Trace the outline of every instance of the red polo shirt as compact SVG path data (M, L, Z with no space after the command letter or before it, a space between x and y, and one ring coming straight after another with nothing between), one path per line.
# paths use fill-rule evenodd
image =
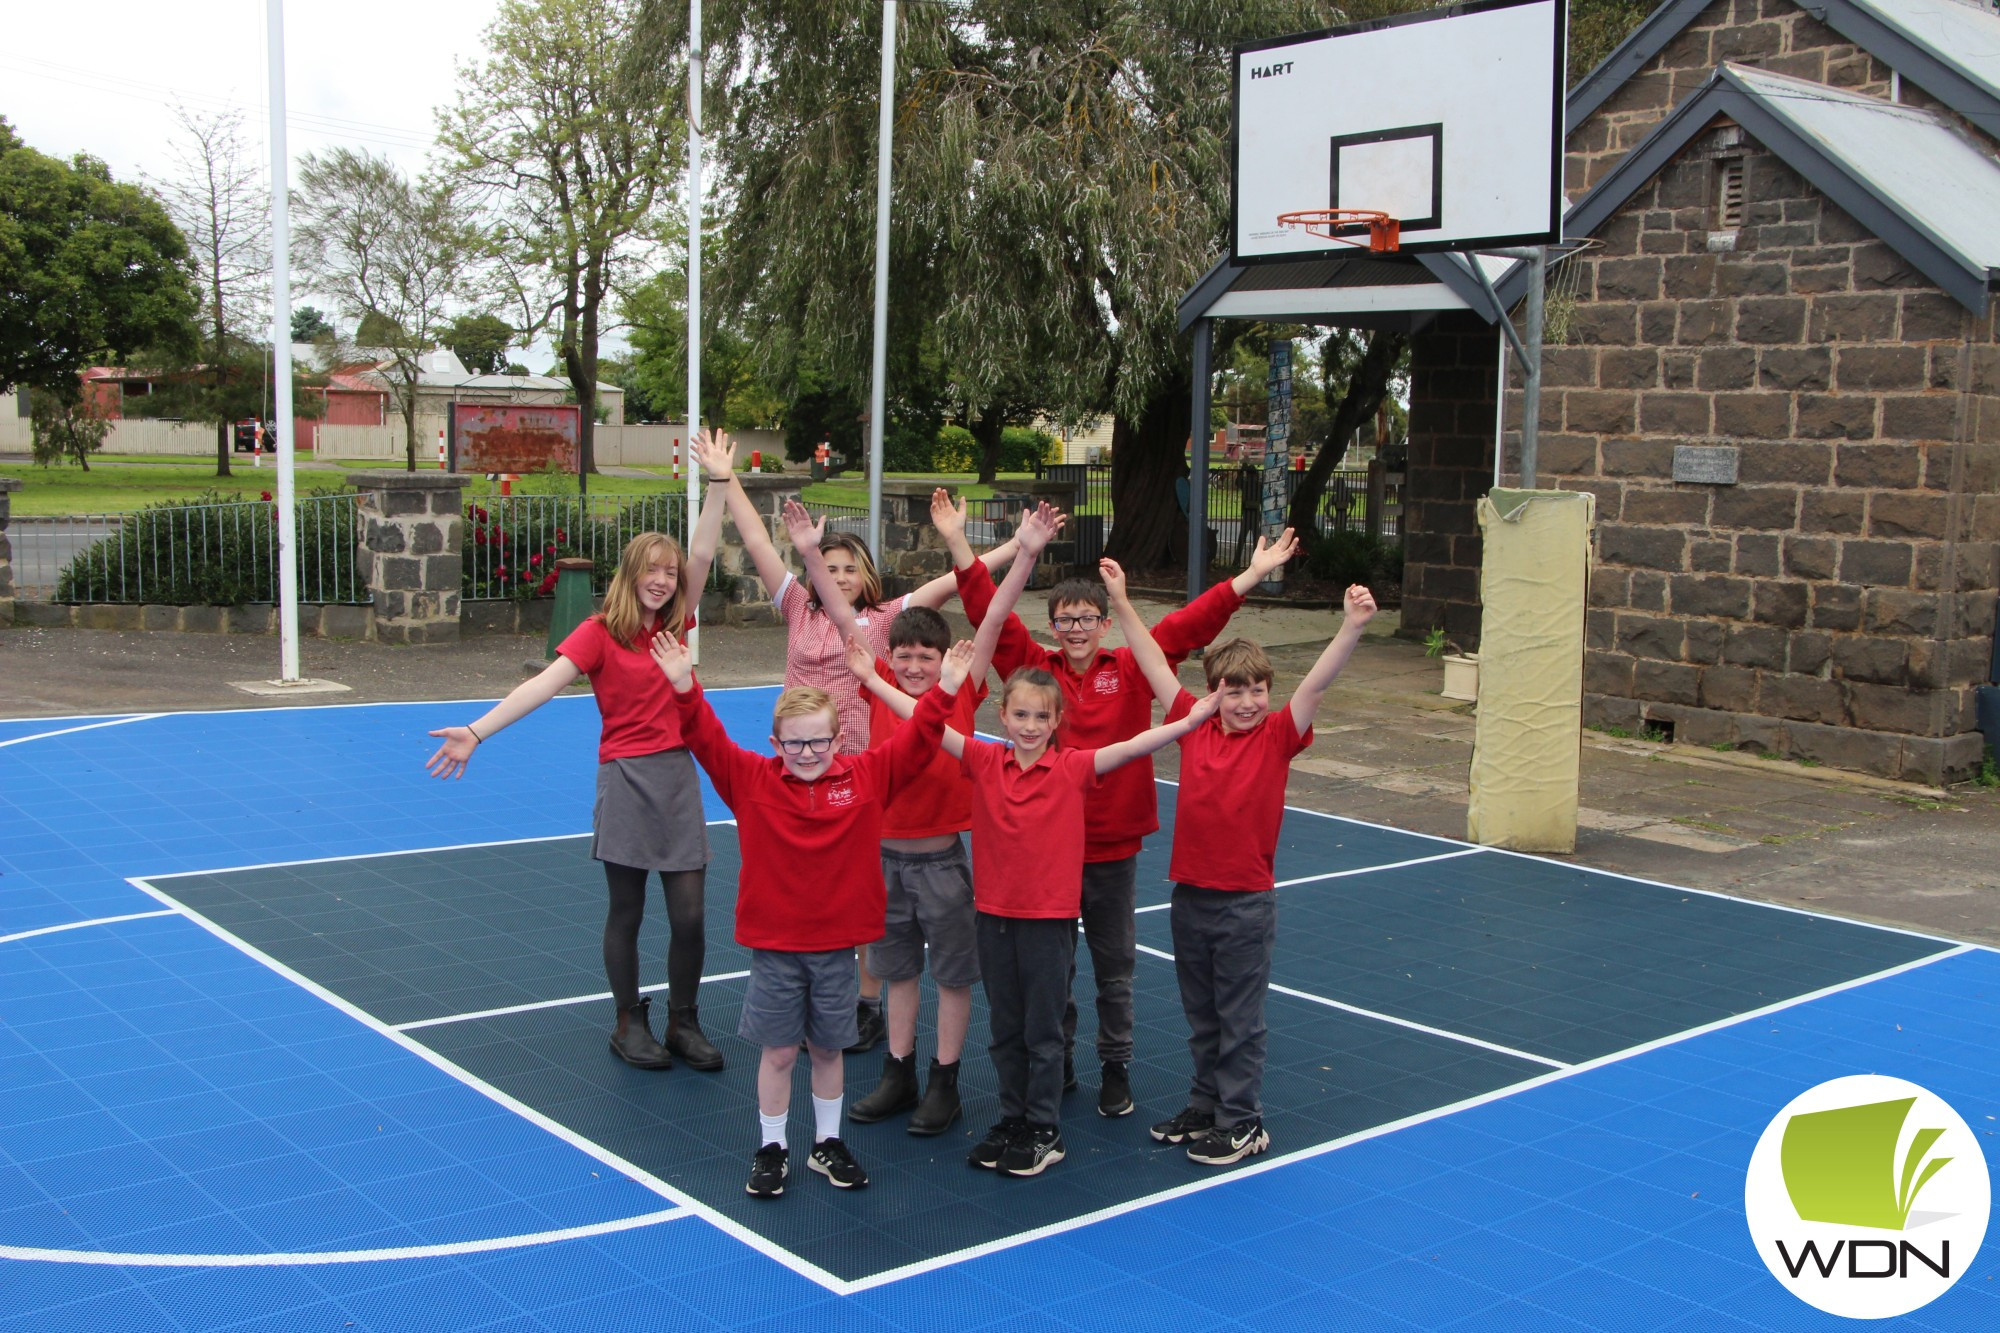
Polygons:
M884 839L914 839L963 832L971 828L973 788L958 762L939 747L920 776L888 803L883 822ZM968 681L957 692L946 724L967 738L976 731L976 714L987 693L986 686ZM865 691L870 708L869 731L872 749L883 746L907 724L871 691ZM878 658L875 670L895 688L902 688L887 664Z
M1055 743L1062 748L1094 749L1129 739L1152 726L1153 693L1128 648L1102 649L1082 673L1073 670L1062 651L1035 642L1017 615L1010 615L994 653L993 665L1003 682L1017 668L1028 666L1050 671L1063 692L1063 714ZM1086 862L1117 860L1138 853L1143 838L1158 829L1153 763L1149 755L1108 773L1085 803ZM1206 591L1192 603L1165 616L1151 629L1154 639L1176 670L1189 654L1213 641L1244 601L1227 581ZM997 589L983 562L975 560L969 568L955 571L963 608L975 627L981 624Z
M1310 728L1301 736L1288 707L1274 708L1255 729L1245 732L1225 730L1219 717L1212 716L1180 739L1180 786L1169 874L1175 881L1215 890L1268 891L1274 887L1274 855L1284 813L1284 800L1290 760L1313 742ZM1183 689L1167 713L1169 723L1186 716L1196 699Z
M779 755L759 755L732 742L697 685L675 696L684 740L738 820L740 858L735 939L746 947L793 952L823 952L873 942L884 935L885 893L880 857L883 811L896 794L921 775L938 747L952 696L936 688L919 700L916 713L887 746L856 755L836 755L826 775L808 784L790 775Z
M1047 748L1026 770L1016 761L1010 747L967 737L960 766L973 783L972 855L976 909L993 915L1017 918L1074 918L1079 915L1085 829L1084 795L1101 785L1095 770L1095 750Z
M674 704L674 691L651 655L651 645L658 629L641 629L633 648L622 646L606 629L600 617L593 614L565 638L556 651L590 679L602 720L599 763L661 752L682 747L680 718ZM693 628L695 620L690 616L684 628Z

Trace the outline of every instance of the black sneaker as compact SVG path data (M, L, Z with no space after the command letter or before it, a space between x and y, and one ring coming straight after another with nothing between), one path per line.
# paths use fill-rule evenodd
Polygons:
M1261 1153L1269 1147L1270 1139L1260 1120L1253 1119L1230 1127L1214 1126L1204 1134L1190 1141L1187 1151L1189 1159L1202 1165L1219 1166L1232 1164L1245 1157Z
M1065 1158L1065 1146L1058 1127L1052 1125L1026 1126L1013 1140L999 1158L996 1169L1002 1175L1021 1177L1035 1176Z
M748 1195L761 1198L774 1198L783 1195L788 1174L788 1149L778 1144L766 1144L758 1149L753 1159L753 1166L746 1188Z
M1107 1117L1120 1117L1130 1114L1134 1109L1134 1102L1131 1096L1128 1069L1124 1063L1107 1061L1103 1064L1097 1108L1099 1115Z
M1188 1106L1171 1119L1154 1125L1150 1129L1150 1135L1155 1141L1173 1144L1179 1144L1198 1137L1214 1127L1213 1113L1200 1111Z
M809 1158L809 1168L823 1175L836 1187L842 1189L856 1189L866 1187L870 1181L866 1173L840 1138L835 1137L821 1140L815 1144Z
M862 1054L872 1049L886 1037L886 1022L881 1005L871 1005L864 1002L858 1005L857 1017L858 1035L856 1041L845 1048L845 1052L851 1054Z
M971 1150L967 1160L969 1166L985 1169L995 1169L1004 1153L1016 1137L1028 1128L1024 1119L1010 1117L1001 1120L989 1129L985 1137Z

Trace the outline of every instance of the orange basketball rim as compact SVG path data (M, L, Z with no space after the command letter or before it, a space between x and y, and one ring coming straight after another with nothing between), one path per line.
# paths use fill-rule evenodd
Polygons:
M1277 218L1279 225L1290 228L1300 228L1312 235L1357 246L1363 243L1361 233L1365 230L1367 248L1374 252L1394 252L1400 248L1400 221L1384 212L1365 209L1325 208L1280 213Z

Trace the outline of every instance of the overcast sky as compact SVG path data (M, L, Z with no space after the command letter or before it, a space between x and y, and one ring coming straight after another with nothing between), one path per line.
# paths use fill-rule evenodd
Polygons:
M232 107L244 112L244 139L267 162L266 0L96 0L80 9L44 0L7 0L0 52L0 110L30 147L63 159L85 151L105 160L119 180L172 175L173 104L207 114ZM288 142L293 161L306 152L343 144L388 155L411 173L423 168L434 135L434 107L452 102L455 62L480 55L480 35L497 14L500 0L292 0L286 7ZM542 370L546 344L531 357Z

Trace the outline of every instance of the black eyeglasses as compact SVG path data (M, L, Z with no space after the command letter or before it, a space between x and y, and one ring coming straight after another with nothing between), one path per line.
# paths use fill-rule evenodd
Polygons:
M1067 631L1079 629L1087 631L1095 629L1109 618L1091 613L1086 615L1058 615L1051 618L1052 626L1059 631Z
M780 739L777 743L787 755L798 756L809 750L814 754L821 755L828 753L834 745L834 737L818 737L802 739Z

